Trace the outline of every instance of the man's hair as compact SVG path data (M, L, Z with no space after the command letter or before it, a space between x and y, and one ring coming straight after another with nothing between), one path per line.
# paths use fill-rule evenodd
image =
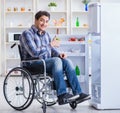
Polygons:
M41 16L45 15L46 16L50 19L50 13L49 13L46 11L38 11L35 15L35 19L38 20Z

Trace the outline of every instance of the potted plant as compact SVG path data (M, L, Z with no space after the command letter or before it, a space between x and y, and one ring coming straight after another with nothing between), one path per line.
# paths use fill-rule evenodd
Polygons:
M48 6L52 12L53 11L56 9L54 8L58 6L57 5L55 2L50 2L48 5Z
M82 2L85 6L85 11L88 11L88 2L89 4L90 0L82 0Z

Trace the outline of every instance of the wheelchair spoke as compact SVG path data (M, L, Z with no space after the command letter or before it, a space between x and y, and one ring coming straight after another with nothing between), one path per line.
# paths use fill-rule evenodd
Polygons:
M4 89L4 94L5 98L9 105L15 109L20 110L27 108L31 103L33 99L34 95L33 91L34 91L33 83L32 79L29 74L28 72L23 69L18 67L19 68L15 68L9 72L5 79L4 84L3 91ZM14 75L16 74L12 74L16 71L20 74Z

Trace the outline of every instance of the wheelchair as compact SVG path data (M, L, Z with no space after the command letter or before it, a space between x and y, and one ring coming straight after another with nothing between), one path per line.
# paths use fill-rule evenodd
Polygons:
M57 102L56 90L55 87L53 78L50 77L49 74L46 73L46 65L44 60L43 59L41 60L43 63L44 71L43 73L31 72L32 71L28 68L21 65L21 67L16 67L10 70L6 76L3 85L3 90L4 96L8 104L13 108L20 111L25 109L29 107L34 99L36 99L40 104L41 102L42 106L43 113L46 113L46 110L47 106L51 106L56 104ZM21 64L24 62L37 61L37 59L28 59L24 61L22 57L21 49L19 44L15 43L10 47L12 48L17 45L18 47L19 52L20 56ZM72 109L74 109L78 106L77 105L76 101L70 101L69 104ZM68 87L70 90L69 86L69 83L65 80Z

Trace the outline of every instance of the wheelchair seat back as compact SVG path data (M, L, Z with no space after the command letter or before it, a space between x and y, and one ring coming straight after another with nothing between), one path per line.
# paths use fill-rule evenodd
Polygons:
M22 63L25 62L29 62L33 61L33 63L35 59L36 60L39 58L32 58L24 59L23 56L21 48L21 47L18 43L18 48L21 62L21 66L26 69L32 74L30 75L43 74L43 70L44 70L42 66L40 70L37 70L33 67L27 66L23 66Z

